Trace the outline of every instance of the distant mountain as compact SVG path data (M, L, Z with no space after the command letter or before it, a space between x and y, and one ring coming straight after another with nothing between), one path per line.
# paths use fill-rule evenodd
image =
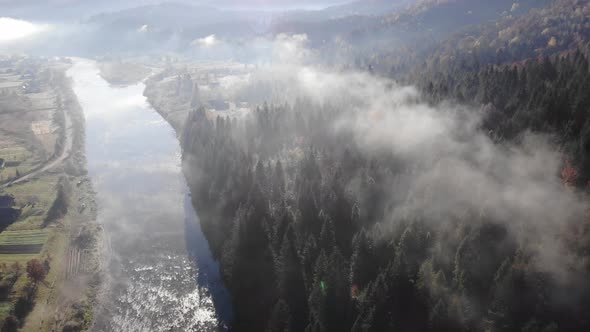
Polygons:
M492 1L486 0L423 0L418 2L404 11L397 12L384 18L383 25L387 26L402 25L430 31L436 34L445 34L470 25L477 25L491 21L497 20L503 17L523 15L533 8L541 7L551 2L551 0L496 0Z
M493 1L485 0L422 0L393 12L374 19L363 25L359 25L352 28L347 32L342 32L329 47L338 49L338 52L344 52L349 59L354 59L358 66L377 68L380 72L405 70L423 61L445 41L454 35L471 28L486 24L492 25L503 20L511 20L525 15L535 8L542 8L550 4L552 0L497 0Z
M50 22L79 21L102 12L111 12L129 8L162 2L159 0L131 0L127 1L107 0L96 1L84 0L0 0L1 16L15 17L23 19Z
M111 0L0 0L1 16L17 17L22 19L48 21L54 22L61 21L77 21L104 12L114 12L125 9L149 5L154 5L172 2L195 6L206 6L221 9L234 9L255 11L268 10L287 10L316 8L318 9L350 2L350 0L235 0L129 0L123 1Z
M327 7L349 2L352 0L202 0L201 3L219 8L232 9L237 9L244 10L242 9L255 10L270 10L303 9L321 9Z
M163 3L163 4L143 6L110 13L104 13L92 17L84 22L88 25L95 27L98 45L107 47L108 52L183 52L190 49L194 41L214 34L218 39L239 41L257 36L262 29L265 13L222 10L207 6L194 6L181 3Z
M287 12L279 16L276 20L276 24L288 24L316 22L338 19L354 16L381 16L406 7L418 0L357 0L351 2L339 5L331 6L321 10L300 10Z
M347 4L326 8L324 11L336 16L366 15L383 15L406 7L417 2L419 0L358 0Z
M495 22L470 28L455 35L442 44L430 57L429 63L462 62L473 58L472 54L477 54L478 61L486 63L512 63L532 58L545 57L578 49L588 52L590 40L590 0L556 0L545 7L534 9L519 17L507 16Z
M119 11L102 13L91 17L87 22L108 25L126 26L134 28L138 28L145 25L162 28L173 28L178 29L186 27L216 23L233 19L234 17L232 13L207 6L196 6L180 3L162 3L162 4L142 6Z

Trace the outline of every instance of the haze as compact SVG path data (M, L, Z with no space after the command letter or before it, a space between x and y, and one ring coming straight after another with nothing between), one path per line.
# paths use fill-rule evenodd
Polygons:
M307 1L271 0L168 1L0 0L0 325L2 331L165 331L370 332L393 331L590 331L586 308L590 305L589 212L590 168L590 0L341 0Z

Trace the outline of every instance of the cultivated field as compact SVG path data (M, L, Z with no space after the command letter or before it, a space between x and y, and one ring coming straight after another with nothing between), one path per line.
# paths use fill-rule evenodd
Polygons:
M28 231L5 231L0 234L0 255L11 254L39 254L48 237L48 230L30 230Z

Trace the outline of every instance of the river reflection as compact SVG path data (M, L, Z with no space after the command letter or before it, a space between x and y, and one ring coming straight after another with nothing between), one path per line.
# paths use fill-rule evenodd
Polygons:
M98 220L103 226L108 240L108 278L98 307L93 331L205 331L218 329L218 315L228 322L231 313L229 297L220 281L217 263L213 260L189 197L189 192L181 170L181 151L173 130L147 103L143 96L144 84L139 84L127 87L111 87L100 77L95 62L77 59L68 74L73 80L73 87L86 116L86 149L89 173L97 194Z

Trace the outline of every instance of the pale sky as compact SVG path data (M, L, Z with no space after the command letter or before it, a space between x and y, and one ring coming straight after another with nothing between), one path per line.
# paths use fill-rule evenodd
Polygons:
M335 4L350 2L350 0L215 0L178 0L174 1L156 0L131 0L122 2L129 6L167 2L178 2L196 4L206 4L214 6L251 7L307 7L312 6L319 7L323 7ZM103 0L99 1L93 0L0 0L0 8L3 7L7 8L14 7L57 6L88 5L94 7L107 7L111 5L118 7L123 3L118 0Z

